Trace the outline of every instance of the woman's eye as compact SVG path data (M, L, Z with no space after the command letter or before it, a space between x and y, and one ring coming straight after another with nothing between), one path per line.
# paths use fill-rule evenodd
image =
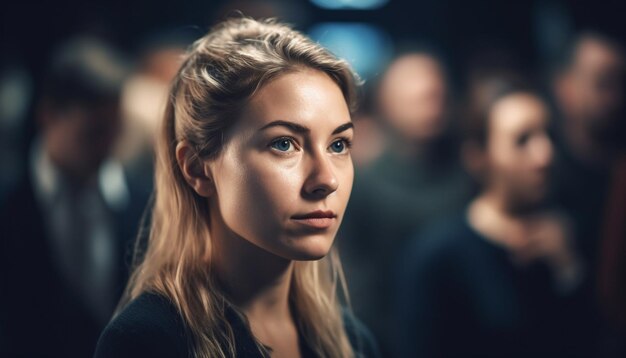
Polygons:
M271 143L271 147L279 151L283 152L287 152L293 150L294 148L293 144L291 140L286 138L281 138Z
M331 150L336 153L341 153L345 151L347 146L347 145L346 141L342 139L343 140L338 140L332 143L330 147Z
M522 147L526 145L529 142L531 135L530 133L524 133L518 137L516 141L516 143L518 147Z

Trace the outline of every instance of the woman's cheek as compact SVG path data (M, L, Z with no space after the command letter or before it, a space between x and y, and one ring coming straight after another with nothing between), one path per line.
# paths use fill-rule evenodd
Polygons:
M269 214L270 212L277 216L282 217L290 214L286 212L291 210L291 204L297 199L300 189L299 181L301 176L295 168L282 166L275 163L266 163L259 161L249 176L251 191L248 195L252 196L258 206L258 210L262 210Z
M282 214L290 216L303 209L298 207L301 201L301 193L303 186L303 173L295 167L290 168L281 168L277 176L280 178L272 183L272 191L274 194L273 200L284 210L290 211Z

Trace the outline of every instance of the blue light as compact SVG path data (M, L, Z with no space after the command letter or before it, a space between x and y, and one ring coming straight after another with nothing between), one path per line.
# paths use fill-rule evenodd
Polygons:
M362 23L319 23L309 30L309 36L335 54L335 55L348 61L354 69L362 78L366 79L379 72L392 55L392 47L390 38L384 31L374 26Z
M335 10L340 9L349 9L368 10L380 8L388 2L388 0L311 0L311 2L318 6L322 8Z

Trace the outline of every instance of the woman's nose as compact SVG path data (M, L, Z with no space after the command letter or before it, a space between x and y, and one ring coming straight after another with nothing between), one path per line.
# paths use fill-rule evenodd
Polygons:
M323 155L319 155L311 158L311 169L303 188L306 195L311 198L319 199L324 198L337 190L338 186L338 181L331 160Z

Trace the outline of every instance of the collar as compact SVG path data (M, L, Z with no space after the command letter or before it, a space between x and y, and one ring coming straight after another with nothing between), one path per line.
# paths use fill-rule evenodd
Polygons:
M47 206L53 205L63 193L68 185L64 179L62 173L44 150L41 138L37 138L34 142L30 152L30 173L35 192L39 200ZM130 196L127 183L121 163L113 158L108 158L101 166L98 171L97 180L97 189L107 206L116 211L124 209L128 204L130 200Z

